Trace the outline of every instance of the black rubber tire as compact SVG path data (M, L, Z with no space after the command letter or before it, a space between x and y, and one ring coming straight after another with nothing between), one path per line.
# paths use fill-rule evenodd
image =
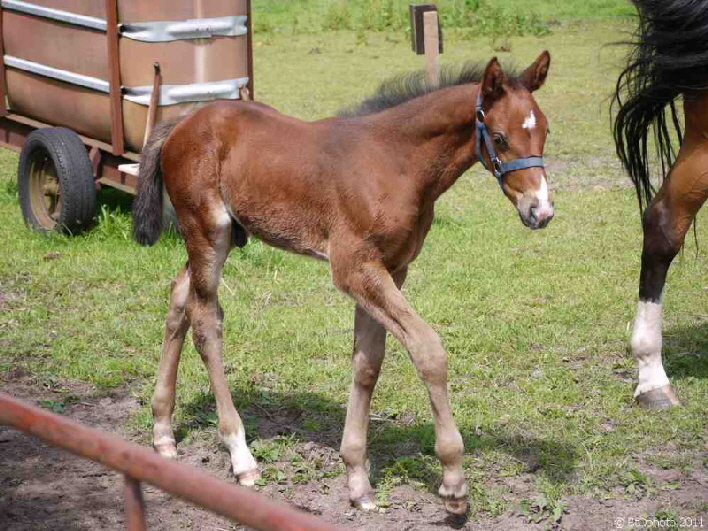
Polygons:
M85 146L79 137L74 131L64 128L47 128L35 130L29 135L21 152L17 175L19 202L25 222L29 227L40 230L77 234L87 229L93 224L96 207L96 194L93 171ZM59 209L46 206L47 184L44 185L45 197L41 197L42 182L48 182L53 179L54 183L52 190L58 188L58 194L54 195L54 204L60 204Z

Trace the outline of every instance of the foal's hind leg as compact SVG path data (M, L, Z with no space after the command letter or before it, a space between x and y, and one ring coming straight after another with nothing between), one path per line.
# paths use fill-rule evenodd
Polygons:
M153 433L153 445L157 452L164 457L173 458L177 456L176 444L171 425L171 418L175 404L175 388L177 376L177 370L186 333L189 327L189 322L185 314L185 308L190 287L189 271L186 267L178 273L171 287L170 303L167 315L161 357L159 365L156 384L151 404L154 422Z
M221 441L229 449L234 473L242 485L253 485L259 474L255 460L247 447L244 426L234 406L225 376L222 356L223 312L218 300L218 286L220 281L222 268L232 244L231 220L225 212L221 215L212 216L220 221L208 226L205 214L198 220L179 219L184 228L191 278L190 296L187 303L187 315L192 325L194 343L208 371L212 391L215 395Z
M376 507L366 465L367 447L367 435L369 424L369 416L372 394L378 378L385 351L386 329L370 315L358 303L355 310L354 350L352 356L353 378L340 452L346 466L350 501L355 507L368 510ZM395 276L396 284L400 289L405 277L405 270Z
M374 262L358 263L348 252L341 256L332 253L332 268L333 280L338 287L350 295L403 344L409 353L419 376L426 386L428 391L433 415L436 438L435 450L443 468L443 478L439 493L444 500L447 510L455 514L464 514L467 509L467 488L462 467L463 441L454 421L449 403L447 387L447 355L437 334L409 305L383 265Z
M632 350L638 365L638 385L634 394L639 404L652 408L668 408L679 403L662 365L662 310L661 301L667 273L671 263L683 244L685 236L696 214L708 196L708 142L689 128L691 123L687 121L687 136L669 176L646 211L643 219L644 241L641 265L638 308L631 341Z

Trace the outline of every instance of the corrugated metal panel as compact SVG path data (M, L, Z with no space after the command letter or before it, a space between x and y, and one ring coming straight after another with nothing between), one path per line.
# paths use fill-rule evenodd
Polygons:
M248 0L117 0L118 23L123 23L126 34L118 43L120 83L128 87L122 103L125 144L135 151L140 151L147 117L147 103L153 82L155 61L160 64L163 87L157 120L179 114L191 106L190 100L206 100L239 97L238 88L249 80L250 54L247 30ZM30 117L45 123L69 127L88 137L111 143L111 115L115 113L105 92L110 75L106 34L106 2L98 0L0 0L5 8L3 19L3 40L7 57L7 99L10 112ZM178 36L180 40L164 41ZM149 40L134 40L130 36Z

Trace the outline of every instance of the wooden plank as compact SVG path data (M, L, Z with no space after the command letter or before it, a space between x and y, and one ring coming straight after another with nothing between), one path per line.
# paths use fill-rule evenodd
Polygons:
M107 27L107 58L109 69L109 81L110 87L109 92L111 115L111 140L112 148L111 152L115 155L122 155L124 152L124 135L121 84L119 53L119 44L117 0L106 0Z
M131 175L121 172L115 167L109 164L103 164L101 172L102 174L98 181L102 185L106 185L131 194L136 194L137 178Z
M410 20L411 28L412 50L418 55L424 55L425 51L424 30L424 14L431 11L437 11L437 6L434 4L410 4ZM443 43L442 34L438 21L439 49L439 53L443 53Z
M434 87L439 86L439 36L438 15L437 11L429 11L424 13L424 33L426 68L426 76L429 84Z

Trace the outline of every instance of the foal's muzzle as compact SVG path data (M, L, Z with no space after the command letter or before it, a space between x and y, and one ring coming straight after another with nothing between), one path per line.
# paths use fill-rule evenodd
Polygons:
M544 205L536 199L531 201L526 208L522 208L522 204L517 206L522 223L526 226L532 229L541 229L546 227L554 217L554 207L552 202L549 202Z

